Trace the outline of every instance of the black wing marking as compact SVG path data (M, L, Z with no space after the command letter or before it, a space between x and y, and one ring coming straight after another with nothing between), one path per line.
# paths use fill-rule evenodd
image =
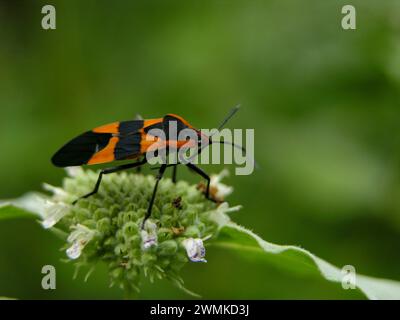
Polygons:
M115 126L110 126L109 130L108 125L96 128L101 132L95 132L96 129L84 133L73 139L61 148L52 158L52 162L55 166L59 167L78 166L86 164L93 156L95 154L105 148L108 144L111 138L115 136L119 138L119 140L114 151L115 160L122 160L137 155L140 150L140 135L139 131L143 126L144 121L142 120L121 121L118 126L118 133L115 133Z
M118 133L119 140L116 146L114 151L114 155L116 160L123 160L140 154L140 146L141 136L140 129L143 128L144 120L134 120L130 121L125 121L120 123L119 128L119 135Z
M140 132L136 132L128 135L122 136L119 137L119 140L115 148L114 152L115 160L122 160L139 155L140 153L141 148L140 144L141 140L141 134Z
M88 131L73 139L65 145L53 156L51 160L54 165L58 167L79 166L87 163L95 153L101 150L106 147L112 137L112 133L96 133L92 131Z
M144 120L133 120L129 121L126 121L120 122L119 127L119 132L118 136L121 137L132 135L133 135L139 132L140 129L143 128L144 122Z

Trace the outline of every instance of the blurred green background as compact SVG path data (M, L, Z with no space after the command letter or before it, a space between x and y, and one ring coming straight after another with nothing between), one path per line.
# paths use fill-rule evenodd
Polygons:
M228 125L232 128L255 128L255 150L260 169L250 176L232 176L227 181L236 188L229 203L244 205L244 210L232 214L232 218L272 242L299 245L338 266L353 264L357 272L373 276L400 280L400 137L399 133L400 99L400 1L351 1L357 11L357 30L344 31L341 27L341 7L350 1L240 0L190 1L46 1L0 1L0 199L17 197L30 190L41 190L41 182L59 185L65 172L50 164L50 157L64 142L87 129L117 120L130 120L139 112L145 119L176 112L198 128L215 127L233 105L241 103L242 109ZM66 255L59 251L61 242L34 222L20 220L0 223L0 295L22 298L123 298L122 292L116 288L109 289L105 266L99 266L87 283L83 283L84 271L73 281L73 266L60 262ZM210 248L207 253L208 264L188 264L182 273L187 287L207 298L360 298L358 294L318 279L302 278L216 248ZM152 285L145 281L140 298L189 298L165 280ZM47 263L57 267L57 291L41 290L41 267ZM41 9L44 4L54 4L57 11L57 30L41 29ZM196 183L199 179L182 168L178 177ZM208 172L218 172L219 166L202 166Z

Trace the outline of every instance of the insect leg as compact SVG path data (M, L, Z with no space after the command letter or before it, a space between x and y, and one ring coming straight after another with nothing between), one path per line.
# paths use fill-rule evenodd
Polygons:
M206 179L207 183L205 197L209 200L216 202L213 198L210 197L210 178L207 173L205 173L202 169L191 163L187 163L186 166L198 174L205 179Z
M123 165L115 167L103 169L100 173L98 177L98 179L94 188L93 191L79 198L72 203L73 205L77 203L80 199L87 198L97 193L100 186L102 180L102 176L105 174L115 173L116 172L125 170L141 166L147 162L145 158L143 160L133 163Z
M146 221L151 215L151 213L155 198L159 182L162 178L167 166L166 164L162 164L156 177L156 182L153 191L152 197L149 204L147 211L147 212L141 225L141 229L144 229L144 226Z
M177 174L177 165L174 165L173 167L172 178L172 182L175 184L177 180L176 178Z

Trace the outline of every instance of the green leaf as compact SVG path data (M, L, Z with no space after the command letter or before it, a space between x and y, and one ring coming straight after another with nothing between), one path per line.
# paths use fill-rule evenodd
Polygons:
M19 218L31 218L36 217L35 215L30 212L23 209L15 206L11 204L2 204L4 205L0 205L0 220L14 219Z
M3 201L0 202L0 220L14 219L21 218L38 218L40 210L39 208L40 202L36 194L32 193L29 193L15 200Z
M252 256L259 260L276 266L287 271L301 274L305 276L318 276L328 281L341 283L344 275L340 269L323 260L306 250L296 246L286 245L278 245L270 243L262 239L251 231L226 219L225 221L219 221L221 228L217 240L214 245L233 250L235 253L244 254L248 257ZM381 279L356 274L356 286L368 299L400 299L400 282L391 280Z

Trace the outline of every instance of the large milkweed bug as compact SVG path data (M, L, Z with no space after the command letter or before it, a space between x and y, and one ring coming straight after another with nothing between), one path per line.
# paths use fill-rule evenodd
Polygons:
M151 129L159 129L167 132L170 122L174 122L178 131L188 128L194 130L200 139L200 143L192 146L198 148L197 155L201 152L204 147L215 142L217 143L230 144L235 147L239 148L245 152L244 148L228 141L213 141L210 137L205 135L196 129L180 116L172 114L168 114L162 118L150 119L146 120L140 119L120 122L116 122L98 127L84 133L71 140L55 153L52 159L52 163L58 167L64 167L110 163L115 161L131 159L136 161L136 162L103 169L100 172L93 191L74 201L73 204L83 198L90 197L98 192L102 179L103 175L134 168L138 168L148 162L145 156L147 151L156 143L160 141L154 137L149 137ZM173 169L173 181L176 182L176 167L179 163L173 164L162 163L156 177L156 181L148 207L147 212L142 224L142 229L146 220L150 217L159 182L162 178L167 167L172 165ZM207 181L205 197L211 201L215 201L210 195L210 177L201 168L190 162L184 164ZM233 108L218 128L219 131L237 111L239 106ZM168 135L166 135L167 139L163 142L168 145L174 144L178 149L188 140L182 141L173 141L168 139Z

